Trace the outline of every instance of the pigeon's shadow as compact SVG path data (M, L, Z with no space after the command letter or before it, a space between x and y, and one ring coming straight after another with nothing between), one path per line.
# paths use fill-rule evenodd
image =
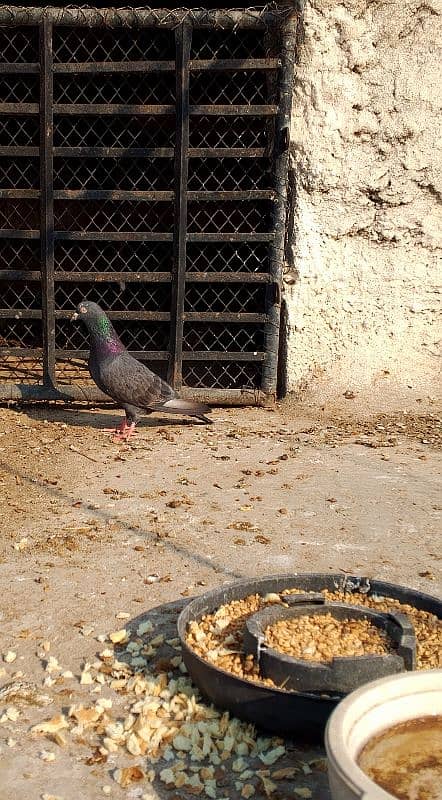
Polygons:
M15 407L17 411L36 421L46 420L50 423L64 423L71 427L88 428L97 430L117 427L124 417L124 411L113 406L105 407L82 407L66 405L60 406L53 406L35 404L27 405ZM137 429L166 427L189 425L197 427L205 427L200 421L178 415L168 415L154 412L150 415L143 415L137 425Z

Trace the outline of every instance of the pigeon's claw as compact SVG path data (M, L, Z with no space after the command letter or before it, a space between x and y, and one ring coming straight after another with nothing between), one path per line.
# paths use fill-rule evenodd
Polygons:
M124 420L119 427L115 433L113 440L115 442L126 442L133 434L135 430L135 423L127 424L126 420Z

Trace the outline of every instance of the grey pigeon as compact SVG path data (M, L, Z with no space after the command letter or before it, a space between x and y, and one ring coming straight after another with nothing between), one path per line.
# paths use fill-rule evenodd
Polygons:
M80 319L87 327L90 337L90 354L88 364L91 376L99 388L125 410L126 415L120 426L115 432L118 439L127 440L132 434L141 415L157 411L195 417L206 423L213 423L205 414L211 410L207 405L178 398L171 387L145 365L129 354L117 334L105 312L95 303L82 300L71 320Z

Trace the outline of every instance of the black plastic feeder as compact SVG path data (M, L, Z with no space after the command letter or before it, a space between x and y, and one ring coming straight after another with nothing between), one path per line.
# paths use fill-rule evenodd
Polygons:
M272 680L278 686L288 691L329 693L333 695L347 693L372 680L406 670L411 670L415 667L416 644L413 627L405 615L384 613L348 604L325 603L322 595L322 603L311 604L305 601L303 595L294 606L288 608L280 605L272 605L249 617L246 623L244 637L244 652L252 654L259 665L261 675ZM373 625L384 630L394 645L397 652L383 655L372 654L334 658L330 663L325 663L292 657L266 645L265 632L268 626L280 621L307 615L323 615L330 614L337 619L368 619ZM291 595L296 599L300 595Z
M398 585L365 577L347 576L341 574L305 573L241 580L206 593L191 600L182 611L178 620L178 632L182 646L183 660L192 679L203 695L221 709L226 709L243 720L251 722L266 730L289 735L295 734L305 739L321 739L328 717L342 697L342 692L334 695L302 691L290 691L244 680L215 666L202 658L186 644L186 635L188 624L216 611L220 606L256 593L264 596L269 593L280 593L287 589L295 588L308 594L311 603L312 594L325 589L332 591L354 592L399 600L400 602L431 613L442 619L442 599ZM290 606L297 605L293 595L284 595L280 598ZM320 600L315 593L314 600Z

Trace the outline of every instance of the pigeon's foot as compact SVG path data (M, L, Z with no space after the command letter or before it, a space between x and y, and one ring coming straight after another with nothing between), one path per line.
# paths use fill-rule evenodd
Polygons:
M126 442L134 434L135 428L135 423L127 424L126 420L124 420L116 431L114 431L113 441L117 443L118 442Z
M112 428L101 428L100 431L101 433L122 434L126 431L128 427L126 418L123 418L123 419L119 425Z

